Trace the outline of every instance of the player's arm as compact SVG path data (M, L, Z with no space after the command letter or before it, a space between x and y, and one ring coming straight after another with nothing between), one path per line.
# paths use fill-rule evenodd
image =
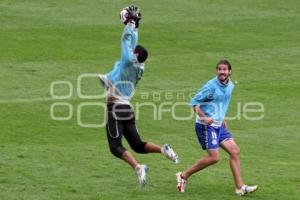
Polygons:
M126 25L123 32L122 37L122 61L126 63L132 63L137 62L137 59L135 53L134 55L134 50L132 45L137 43L137 41L131 41L133 40L137 40L137 38L133 36L136 34L137 35L136 31L139 26L139 22L141 19L141 14L139 8L133 5L125 7L121 10L120 15L120 21Z
M213 96L213 90L210 86L209 84L205 84L200 90L193 98L191 101L191 105L193 106L194 111L200 118L200 120L206 124L210 124L214 122L213 118L211 118L207 116L206 115L201 108L200 104L206 103L212 100Z
M124 31L122 37L122 61L126 63L132 63L137 62L137 59L135 53L134 55L134 50L132 47L133 38L134 40L133 33L134 29L133 31L135 25L131 23L129 23L125 26Z
M192 108L194 108L194 112L200 117L201 121L208 125L212 124L214 121L214 119L206 116L205 114L201 109L199 105L197 105Z

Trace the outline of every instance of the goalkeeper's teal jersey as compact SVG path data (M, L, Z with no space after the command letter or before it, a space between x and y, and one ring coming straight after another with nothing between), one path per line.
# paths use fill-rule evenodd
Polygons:
M107 78L110 82L117 90L120 95L121 95L122 99L129 101L132 96L133 96L134 90L143 73L144 69L144 65L139 63L138 63L135 53L134 55L134 50L137 44L138 40L138 32L134 24L128 23L125 27L123 31L121 41L122 51L121 56L121 60L116 62L114 66L112 71L107 74Z

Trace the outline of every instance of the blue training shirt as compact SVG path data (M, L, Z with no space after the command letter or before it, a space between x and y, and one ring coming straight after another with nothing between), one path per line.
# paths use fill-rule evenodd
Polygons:
M231 80L225 85L220 82L217 77L215 77L202 86L199 91L192 99L190 103L191 106L194 106L199 105L201 109L205 114L208 117L213 118L215 122L214 123L218 125L222 125L221 124L224 120L230 101L233 89L234 89L234 85ZM201 123L200 118L201 117L197 116L196 122Z
M134 90L138 82L141 78L144 70L144 64L138 63L135 53L134 55L134 50L137 44L138 40L138 32L134 24L128 23L124 28L122 35L121 42L122 49L120 61L117 61L114 66L112 71L107 74L107 78L110 82L119 92L123 99L129 100L133 96Z

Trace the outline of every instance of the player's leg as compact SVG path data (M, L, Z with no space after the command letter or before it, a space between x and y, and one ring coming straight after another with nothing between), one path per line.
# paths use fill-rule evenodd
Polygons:
M118 126L117 124L116 126L108 125L111 123L108 123L106 130L107 130L107 135L109 147L112 154L117 157L123 160L129 164L132 168L134 168L136 167L138 163L129 151L124 148L121 142L122 135L118 136L119 137L115 137L111 134L114 134L115 130L119 129L119 135L121 132L120 125ZM112 122L111 124L113 124Z
M186 179L194 173L203 169L210 165L217 163L219 159L219 144L217 141L218 133L217 129L211 126L210 126L197 123L195 125L195 129L197 136L199 142L202 148L202 149L207 151L207 156L202 157L201 159L196 162L190 167L186 170L182 172L182 177Z
M136 169L136 167L138 164L138 163L131 153L127 150L126 149L122 155L122 159L126 162L134 169Z
M176 153L174 151L169 144L166 144L162 146L162 147L154 143L150 142L146 142L142 141L140 135L136 126L135 120L134 118L125 122L126 126L125 124L124 135L133 150L138 153L161 153L167 157L169 159L176 163L178 163L178 157Z
M107 108L107 118L106 129L108 142L111 153L115 156L123 160L129 164L132 168L136 167L138 163L135 159L131 154L131 153L124 148L122 144L122 138L124 127L123 121L119 121L116 116L115 110L113 108L113 104L109 104Z
M152 152L156 152L159 150L159 146L150 144L147 145L147 143L143 141L142 140L137 129L135 122L135 118L134 113L132 109L128 104L126 108L127 110L126 116L128 116L129 117L125 120L124 121L124 136L128 142L130 146L136 153L140 153L144 154Z
M220 137L221 142L220 146L228 153L230 157L229 162L230 162L230 166L233 176L235 184L236 190L236 194L240 195L244 195L255 191L258 187L257 185L251 186L245 185L243 182L241 174L240 161L240 150L238 146L233 139L227 129L222 127L221 132L221 139Z
M227 139L221 143L221 147L228 153L230 157L229 160L230 166L234 180L236 188L240 188L243 184L242 178L241 175L240 163L240 159L239 154L240 156L240 150L238 146L233 139Z
M218 162L219 160L219 144L216 140L217 136L217 132L215 128L197 123L196 122L195 129L197 134L198 140L201 145L202 149L207 151L207 155L201 158L192 165L185 170L176 174L177 178L177 188L179 192L184 192L185 187L185 183L182 188L180 183L185 182L186 182L191 175L205 168Z
M170 144L164 144L162 147L154 143L150 142L145 142L141 140L138 130L136 126L135 122L130 122L125 130L126 134L124 134L128 142L133 150L138 153L161 153L167 158L175 163L177 163L179 162L178 157L174 150L172 148ZM143 148L140 147L144 146L143 147Z
M112 111L108 114L108 123L109 127L108 132L111 132L111 130L116 130L114 134L110 133L111 138L110 136L109 140L111 144L113 140L114 142L115 140L116 146L120 146L117 139L115 138L119 135L124 136L128 141L127 127L127 123L132 117L133 116L131 112L130 107L129 105L116 105L109 109ZM142 187L146 187L146 176L148 169L147 165L138 163L130 152L125 149L124 149L122 154L120 158L122 159L130 165L134 169L136 174L138 177L139 182ZM145 144L140 140L139 139L139 143L133 148L136 151L143 151L140 149L144 149ZM132 146L134 144L130 143L128 143ZM109 122L112 121L112 123ZM118 141L121 142L121 140Z
M205 168L218 162L219 160L219 150L217 149L213 149L215 150L209 150L207 151L207 155L203 157L197 161L191 166L184 171L182 172L181 176L186 180L193 174Z
M137 153L161 153L161 147L155 143L142 141L142 140L139 133L134 119L127 121L126 124L124 133L125 133L124 135L132 149Z
M124 121L124 135L130 146L136 153L160 153L161 146L160 148L160 146L150 142L145 142L141 139L140 135L136 126L135 119L135 115L130 105L126 105L126 112L123 112L124 119L127 118Z
M117 125L118 123L109 123L109 121L106 127L107 133L107 137L110 150L113 155L123 160L129 164L132 168L135 168L137 164L137 162L133 156L132 157L131 153L124 148L121 142L122 135L117 136L116 132L120 132L117 134L121 134L121 130L123 130L119 128L123 126L119 125L121 124Z
M195 162L192 166L188 167L185 171L179 172L176 174L177 184L177 189L179 192L183 192L185 191L186 183L189 177L193 174L205 168L218 162L219 158L219 150L217 149L213 150L208 150L207 153L208 153L207 156L202 157L201 159Z
M128 121L124 123L124 135L129 144L134 151L138 153L146 153L150 152L151 149L150 150L146 148L154 148L153 149L155 152L155 146L153 147L150 145L151 146L147 146L147 143L143 142L140 138L138 134L139 133L132 134L131 135L128 131L133 128L128 125ZM142 187L145 187L146 185L146 177L148 169L147 165L143 164L140 164L136 162L136 166L134 167L137 177L138 175L139 182ZM131 132L132 133L132 129Z

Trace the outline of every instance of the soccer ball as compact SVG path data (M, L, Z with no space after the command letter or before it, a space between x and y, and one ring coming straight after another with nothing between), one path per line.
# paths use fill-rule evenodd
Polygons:
M129 18L129 14L127 9L125 7L122 11L121 9L120 16L120 21L125 24L126 24Z
M140 18L141 20L141 15L140 11L138 7L131 5L133 6L128 6L122 9L120 13L120 21L126 25L129 20L133 20L135 23L138 28L138 25Z

